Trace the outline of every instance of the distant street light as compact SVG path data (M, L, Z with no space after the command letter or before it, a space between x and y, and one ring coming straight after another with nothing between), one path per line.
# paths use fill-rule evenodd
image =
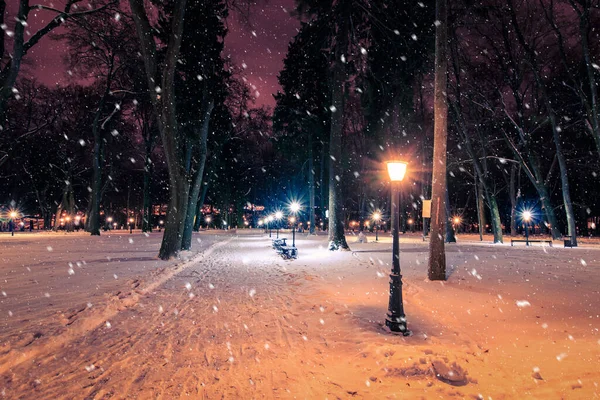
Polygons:
M455 216L452 221L453 223L453 227L455 234L458 232L458 228L460 225L462 221L460 217L459 216Z
M112 224L111 224L113 220L113 218L111 217L107 217L106 220L106 229L109 230L110 230L110 228Z
M165 221L161 220L159 222L159 232L161 232L162 228L163 224L164 226L164 222Z
M133 231L134 221L135 221L134 218L129 218L130 233L131 235Z
M271 223L272 223L274 219L273 215L269 215L267 218L267 225L269 232L269 237L272 237L272 230L271 232L272 227Z
M277 211L275 214L275 219L277 220L276 233L276 237L278 240L279 236L279 227L280 221L283 217L283 213L281 211Z
M381 219L381 213L377 211L373 213L372 218L375 222L375 227L374 225L376 236L376 243L378 240L378 226Z
M404 311L402 295L402 277L400 267L399 240L399 205L400 197L399 186L405 175L407 168L407 163L400 161L388 161L387 168L391 183L391 191L392 197L391 201L392 209L392 226L393 246L392 251L393 265L390 277L390 290L388 312L386 320L386 325L391 331L398 332L402 332L405 337L411 334L407 328L406 317Z
M532 218L532 214L531 211L527 210L526 210L522 212L522 217L525 222L526 243L526 246L529 246L529 231L528 226L529 228L529 222L530 222Z

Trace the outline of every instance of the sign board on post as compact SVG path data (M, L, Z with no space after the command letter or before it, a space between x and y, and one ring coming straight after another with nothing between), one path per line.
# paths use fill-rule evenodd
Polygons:
M431 200L423 200L423 204L422 217L425 218L431 218Z

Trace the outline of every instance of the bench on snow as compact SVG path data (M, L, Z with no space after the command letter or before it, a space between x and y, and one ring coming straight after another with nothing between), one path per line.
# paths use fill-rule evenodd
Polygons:
M273 239L273 248L278 249L281 247L282 247L286 246L286 242L287 238L279 238L277 239Z
M284 258L289 259L293 258L297 258L298 252L296 247L294 246L283 246L279 247L278 251L282 256Z

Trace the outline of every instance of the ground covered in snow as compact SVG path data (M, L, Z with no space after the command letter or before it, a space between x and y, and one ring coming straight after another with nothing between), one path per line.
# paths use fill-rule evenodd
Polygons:
M357 243L349 236L352 252L327 252L325 236L298 236L299 259L285 262L272 250L268 236L256 231L208 231L195 236L195 248L178 261L165 262L155 259L161 234L122 233L93 238L82 234L24 234L0 237L0 395L9 398L119 398L332 398L394 398L591 399L600 397L600 246L593 244L574 249L496 245L475 242L475 237L459 236L459 243L447 245L449 281L432 283L426 279L427 245L416 236L402 236L401 247L405 305L411 336L405 337L384 330L392 242L387 234L377 243Z

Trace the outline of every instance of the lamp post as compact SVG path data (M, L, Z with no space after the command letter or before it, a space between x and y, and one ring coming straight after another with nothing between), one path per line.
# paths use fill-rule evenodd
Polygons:
M295 234L296 218L295 216L299 211L301 207L299 203L297 202L292 202L289 207L290 210L293 215L290 219L290 222L292 222L292 232L293 238L292 247L295 247Z
M283 214L281 211L277 211L275 214L275 219L277 220L276 233L276 237L278 240L279 236L279 221L283 218Z
M113 218L111 217L107 217L106 220L106 229L109 230L110 230L112 224L111 224L113 220Z
M402 277L400 267L399 240L399 186L405 175L407 168L407 163L400 161L390 161L386 164L391 183L392 228L393 243L392 250L392 270L390 276L390 290L388 312L386 320L386 325L392 332L401 332L404 336L408 336L412 333L407 329L406 317L404 311L402 295Z
M210 216L207 216L205 219L206 224L207 228L208 231L210 227L211 218Z
M269 237L272 237L272 227L271 223L272 223L274 219L273 215L269 215L267 219L267 227L269 231Z
M375 226L374 227L376 235L376 243L378 240L378 225L381 219L381 213L377 211L378 212L373 213L372 218L375 222Z
M133 230L134 222L134 218L129 218L129 224L130 230L130 234L132 234Z
M455 216L454 218L453 216L453 227L455 235L458 231L458 227L461 223L461 218L459 216Z
M14 229L15 231L14 224L14 220L17 218L18 214L16 211L11 211L9 214L10 217L9 226L11 232L11 236L14 236Z
M525 222L526 243L526 246L529 246L529 230L528 228L529 222L531 219L532 215L530 211L525 211L522 213L522 217Z
M165 223L163 222L165 221L161 220L159 222L159 232L161 232L163 224Z

